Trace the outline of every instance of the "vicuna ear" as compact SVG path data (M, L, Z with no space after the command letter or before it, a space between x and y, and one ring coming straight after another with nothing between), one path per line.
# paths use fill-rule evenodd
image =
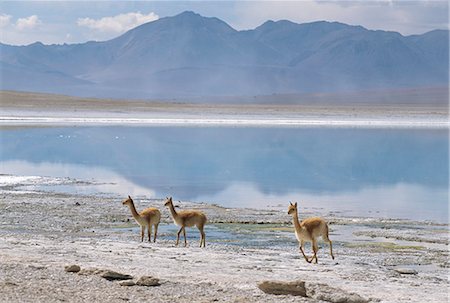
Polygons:
M297 202L295 202L294 206L297 207Z
M173 202L172 201L172 197L169 197L169 201Z
M293 202L289 201L290 205L292 205L292 203Z
M131 199L130 195L128 195L128 198Z

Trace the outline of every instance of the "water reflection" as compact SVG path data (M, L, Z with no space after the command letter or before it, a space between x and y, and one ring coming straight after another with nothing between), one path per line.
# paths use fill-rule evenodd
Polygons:
M395 208L408 212L408 207L425 212L437 206L446 217L448 194L448 130L405 130L289 128L148 127L53 127L55 128L0 130L1 148L1 173L64 176L118 183L120 194L142 194L159 197L172 195L182 200L193 200L202 199L227 205L246 206L278 200L283 201L302 199L339 208L341 204L350 209L364 208L388 212ZM115 191L118 187L111 186L104 191Z
M195 201L212 201L232 207L271 208L278 208L285 211L287 207L288 201L298 202L300 206L300 211L324 213L341 213L348 216L355 216L410 219L422 221L429 220L448 222L448 206L447 202L449 197L447 188L431 188L419 185L407 184L386 185L374 187L367 187L354 191L332 192L311 192L304 190L300 190L283 194L266 194L258 190L255 184L243 183L235 183L224 190L214 195L204 195L197 197Z

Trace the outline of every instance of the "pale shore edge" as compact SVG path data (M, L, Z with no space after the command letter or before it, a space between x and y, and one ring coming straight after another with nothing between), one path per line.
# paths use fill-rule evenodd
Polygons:
M277 119L279 118L268 119L254 118L256 119L234 118L119 118L109 117L105 118L93 117L21 117L5 116L0 118L0 126L20 126L18 125L32 126L47 125L45 126L58 125L68 126L75 125L124 125L161 126L209 126L264 127L322 127L363 128L415 128L438 129L450 129L450 121L433 120L385 119L344 119Z

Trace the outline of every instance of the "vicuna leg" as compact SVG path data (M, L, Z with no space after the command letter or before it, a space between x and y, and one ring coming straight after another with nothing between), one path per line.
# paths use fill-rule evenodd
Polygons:
M304 244L304 241L302 240L299 246L299 248L303 256L308 263L312 263L311 262L307 257L304 252L303 248Z
M333 254L332 247L332 241L330 240L328 241L330 248L330 254L333 260L335 259Z
M187 246L186 234L185 227L183 227L183 233L184 237L185 247Z
M157 232L158 228L158 224L155 224L154 227L155 228L154 235L154 242L156 242Z
M206 247L206 239L204 231L203 226L198 227L199 230L201 235L200 246L201 248L203 244L203 247Z
M327 226L326 233L323 237L324 241L327 242L328 242L330 249L330 254L333 260L334 260L334 257L332 249L332 241L329 239L328 234L328 228Z
M313 261L315 257L315 261L316 265L318 262L317 255L318 249L318 245L316 239L313 238L312 242L312 246L314 254L312 258L311 257L311 261Z
M179 239L180 235L181 231L182 233L183 227L181 227L177 234L177 236L176 247L179 243Z
M148 224L147 228L148 234L148 241L151 242L151 235L152 229L152 225Z
M143 242L144 234L145 230L145 226L141 226L141 242Z

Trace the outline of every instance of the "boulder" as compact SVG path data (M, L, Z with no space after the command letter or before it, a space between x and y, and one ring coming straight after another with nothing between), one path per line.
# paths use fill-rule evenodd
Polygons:
M348 292L342 289L338 288L332 287L326 284L312 283L306 283L306 293L308 297L318 300L330 302L335 303L366 303L370 301L364 298L357 294L352 292Z
M119 283L121 286L135 286L136 284L134 281L130 280L126 280Z
M131 275L119 273L114 271L108 270L104 270L101 274L100 272L100 276L110 281L115 280L129 280L133 278Z
M159 279L154 277L148 276L142 276L136 283L136 285L143 286L160 286Z
M66 267L64 268L66 272L73 272L75 273L80 272L81 269L79 265L66 265L68 266L64 266Z
M292 295L312 298L317 300L335 303L366 303L371 300L366 299L355 293L348 292L338 288L331 287L325 284L313 283L306 283L305 281L297 280L288 282L284 281L264 281L258 284L258 286L264 293L279 295Z
M258 288L264 292L269 294L282 295L290 295L306 297L306 293L305 282L300 280L290 282L276 281L264 281L258 284Z
M86 269L80 270L78 274L81 275L98 275L110 281L117 280L129 280L134 278L131 275L119 273L111 270L106 269L90 268L91 269Z

